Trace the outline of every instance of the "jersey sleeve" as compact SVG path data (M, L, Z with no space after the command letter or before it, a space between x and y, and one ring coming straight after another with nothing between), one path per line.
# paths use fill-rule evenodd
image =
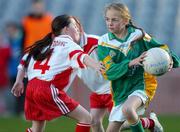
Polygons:
M83 49L81 47L74 43L72 46L74 47L70 48L69 57L70 62L71 60L71 67L74 68L86 68L86 64L85 66L83 59L84 61L84 58L87 54L83 52Z
M145 47L147 50L151 48L158 47L163 49L169 52L169 49L167 45L165 44L163 44L159 42L147 34L146 33L143 39L145 46Z
M20 62L17 68L20 69L24 69L25 63L26 58L27 60L28 54L25 54L20 61Z
M170 54L173 60L173 68L177 68L180 67L180 59L174 52L170 50Z
M98 52L98 56L100 61L103 62L104 65L106 69L104 73L103 74L104 78L108 80L115 80L123 76L125 76L129 69L128 65L129 65L130 60L129 59L125 59L123 60L119 63L115 63L110 55L110 48L105 46L102 46L101 43L102 43L101 39L99 39Z
M172 58L173 62L173 68L180 67L180 59L174 52L169 49L168 45L164 44L161 43L157 41L153 38L149 37L151 36L145 35L144 40L145 45L147 49L147 50L151 48L157 47L161 48L165 50L169 53Z

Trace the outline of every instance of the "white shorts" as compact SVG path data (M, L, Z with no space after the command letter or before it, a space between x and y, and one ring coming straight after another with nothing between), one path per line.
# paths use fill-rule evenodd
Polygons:
M116 106L113 106L113 107L109 116L109 121L111 122L115 121L122 122L126 120L126 117L123 115L122 110L123 103L120 104ZM135 96L133 95L140 97L143 103L143 105L137 109L137 114L139 115L143 115L145 111L145 105L148 99L148 97L144 91L140 90L137 90L135 91L127 97L129 98L131 96Z

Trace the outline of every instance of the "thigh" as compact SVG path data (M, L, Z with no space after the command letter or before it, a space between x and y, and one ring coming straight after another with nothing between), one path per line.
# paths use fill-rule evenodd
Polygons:
M99 121L103 119L107 111L107 108L101 109L95 108L91 108L90 111L92 118L93 121Z
M109 122L122 122L126 120L126 118L123 113L122 110L122 108L123 104L118 104L120 105L114 106L113 107L110 113L109 118Z
M109 112L110 112L113 106L112 95L110 94L98 94L93 92L92 94L91 92L90 99L90 108L93 109L103 109L107 108Z
M75 109L67 114L65 115L71 118L76 120L81 123L89 123L90 125L91 121L91 117L90 114L85 108L80 105L78 105Z
M134 92L129 95L127 99L124 103L123 107L126 108L130 108L131 106L131 109L136 110L142 106L143 106L147 103L148 99L148 97L144 91L140 90L135 90Z
M130 129L130 125L127 120L121 125L120 130L121 131L122 131Z
M114 121L113 122L109 122L106 132L119 132L120 128L123 123L124 122L120 122Z
M131 96L124 102L123 107L131 107L136 110L137 108L143 105L143 103L141 99L139 98L141 97L135 96Z
M141 105L139 106L145 105L148 101L148 97L146 93L144 93L146 92L141 90L137 90L133 92L133 93L128 96L128 100L130 98L132 103L134 103L131 105ZM139 103L141 104L136 104ZM132 97L134 98L131 98Z

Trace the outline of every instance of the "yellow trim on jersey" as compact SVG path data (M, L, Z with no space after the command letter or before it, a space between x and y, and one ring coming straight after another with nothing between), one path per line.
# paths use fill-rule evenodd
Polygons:
M145 72L144 75L145 89L145 91L150 101L151 101L155 94L157 86L157 82L156 77L152 75Z
M101 42L100 45L109 47L115 49L119 50L119 47L115 46L112 45L104 42Z
M112 60L111 62L112 58L109 56L106 57L102 60L104 61L102 61L106 68L107 71L110 67ZM104 78L107 79L107 77L106 73L103 73Z
M112 96L113 106L115 106L115 100L114 102L113 97L114 93L113 95L112 85L112 81L110 81L110 92Z
M101 42L100 45L103 46L109 47L120 51L121 52L125 55L127 55L128 52L131 48L131 46L129 45L127 50L126 51L122 48L116 46L103 42Z
M108 68L109 70L112 60L113 59L109 56L108 56L103 59L103 63L108 71Z
M102 75L104 78L104 79L108 80L106 73L102 73Z
M165 50L168 50L169 49L167 45L163 45L159 47L163 49Z

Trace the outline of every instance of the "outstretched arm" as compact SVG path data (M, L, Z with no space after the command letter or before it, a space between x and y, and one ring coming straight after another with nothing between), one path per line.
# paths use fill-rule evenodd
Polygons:
M105 69L105 68L102 63L100 63L91 58L89 55L86 55L84 58L84 63L85 65L95 69L95 70L103 72Z

